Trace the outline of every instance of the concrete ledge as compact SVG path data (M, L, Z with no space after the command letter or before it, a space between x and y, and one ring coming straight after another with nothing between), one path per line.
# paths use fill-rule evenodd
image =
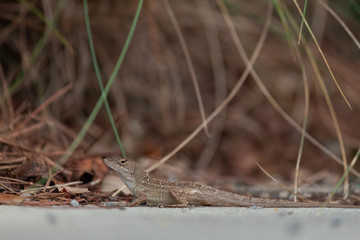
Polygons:
M179 209L138 207L122 209L78 208L45 208L0 206L0 240L25 239L49 239L53 240L84 239L118 239L163 239L170 240L203 239L207 240L218 239L296 239L327 239L327 240L344 238L349 239L359 239L360 233L360 209L278 209L244 208L201 207L189 209Z

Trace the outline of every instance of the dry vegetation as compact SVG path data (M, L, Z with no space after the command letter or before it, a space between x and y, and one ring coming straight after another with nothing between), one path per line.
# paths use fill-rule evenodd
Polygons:
M334 187L344 172L342 164L344 152L349 164L360 146L360 83L359 78L360 48L339 23L323 6L319 0L308 2L306 17L341 89L351 105L351 110L333 80L308 31L304 25L302 43L297 45L298 33L289 25L284 27L276 7L273 10L270 28L254 68L265 87L277 103L300 127L300 133L283 117L259 88L253 74L248 76L239 91L226 107L208 126L210 135L202 131L170 160L177 170L166 165L161 173L167 176L181 172L186 177L190 177L186 172L192 170L205 170L209 173L202 177L202 181L216 183L220 175L234 176L229 182L236 183L259 184L260 180L269 182L268 178L255 163L258 162L275 177L292 185L300 144L307 93L309 97L309 108L306 128L309 134L334 155L330 155L306 139L303 147L299 175L299 187L313 186ZM100 157L120 153L105 108L100 111L85 137L65 165L57 167L56 163L69 147L84 124L101 95L90 54L82 1L56 1L0 1L0 202L14 204L24 202L23 193L42 181L48 188L40 192L32 191L30 204L41 205L68 204L74 198L81 203L96 203L108 196L99 190L99 184L108 171ZM135 159L144 158L149 166L173 150L202 123L201 112L186 58L164 1L152 0L144 3L134 35L122 66L108 96L109 104L127 156ZM205 116L209 116L223 101L234 88L247 66L240 56L234 39L216 1L197 0L193 1L169 1L186 43L196 76L203 104ZM109 79L123 46L133 20L138 1L96 1L89 1L89 12L95 48L103 80ZM253 54L267 21L268 1L240 1L230 0L225 2L239 38L249 58ZM360 34L360 5L355 1L328 1L327 3L359 40ZM307 54L305 45L310 49L332 102L344 143L343 153L339 145L339 135L313 64ZM302 21L292 1L273 1L289 11L298 27ZM357 175L349 174L350 187L354 188L359 182ZM351 190L351 203L359 202L359 197ZM304 81L308 82L308 93L304 89ZM55 165L55 173L48 174ZM202 176L198 171L191 176ZM303 7L304 1L298 1ZM355 163L354 169L360 169Z

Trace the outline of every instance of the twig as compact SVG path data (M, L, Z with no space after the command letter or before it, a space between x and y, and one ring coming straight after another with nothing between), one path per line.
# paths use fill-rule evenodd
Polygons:
M59 170L53 174L48 178L44 187L44 192L45 190L46 188L47 190L47 188L50 184L51 180L57 175L63 171L63 169L61 169Z
M13 190L2 183L0 183L0 185L4 188L5 188L11 192L14 193L15 193L17 192Z
M36 109L18 126L18 129L21 129L25 127L29 121L42 111L53 102L60 97L70 90L72 88L72 84L70 83L51 96L45 101Z

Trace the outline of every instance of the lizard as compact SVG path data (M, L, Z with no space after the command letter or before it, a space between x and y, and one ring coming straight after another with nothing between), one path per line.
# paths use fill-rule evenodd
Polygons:
M318 207L333 208L359 208L358 206L348 205L342 205L316 202L312 203L302 202L295 202L283 200L257 198L225 191L214 188L210 186L194 182L168 182L150 177L146 171L135 161L116 156L104 158L104 162L109 168L114 169L134 196L134 201L126 206L136 206L146 202L150 206L173 207L206 206L250 207L279 208L314 208Z

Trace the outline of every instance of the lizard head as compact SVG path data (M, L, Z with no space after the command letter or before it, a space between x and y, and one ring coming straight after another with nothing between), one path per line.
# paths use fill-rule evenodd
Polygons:
M127 186L131 191L136 185L137 180L136 173L137 169L141 169L136 162L126 159L122 158L118 156L112 156L114 157L109 157L104 159L105 164L109 167L117 172L122 180Z

